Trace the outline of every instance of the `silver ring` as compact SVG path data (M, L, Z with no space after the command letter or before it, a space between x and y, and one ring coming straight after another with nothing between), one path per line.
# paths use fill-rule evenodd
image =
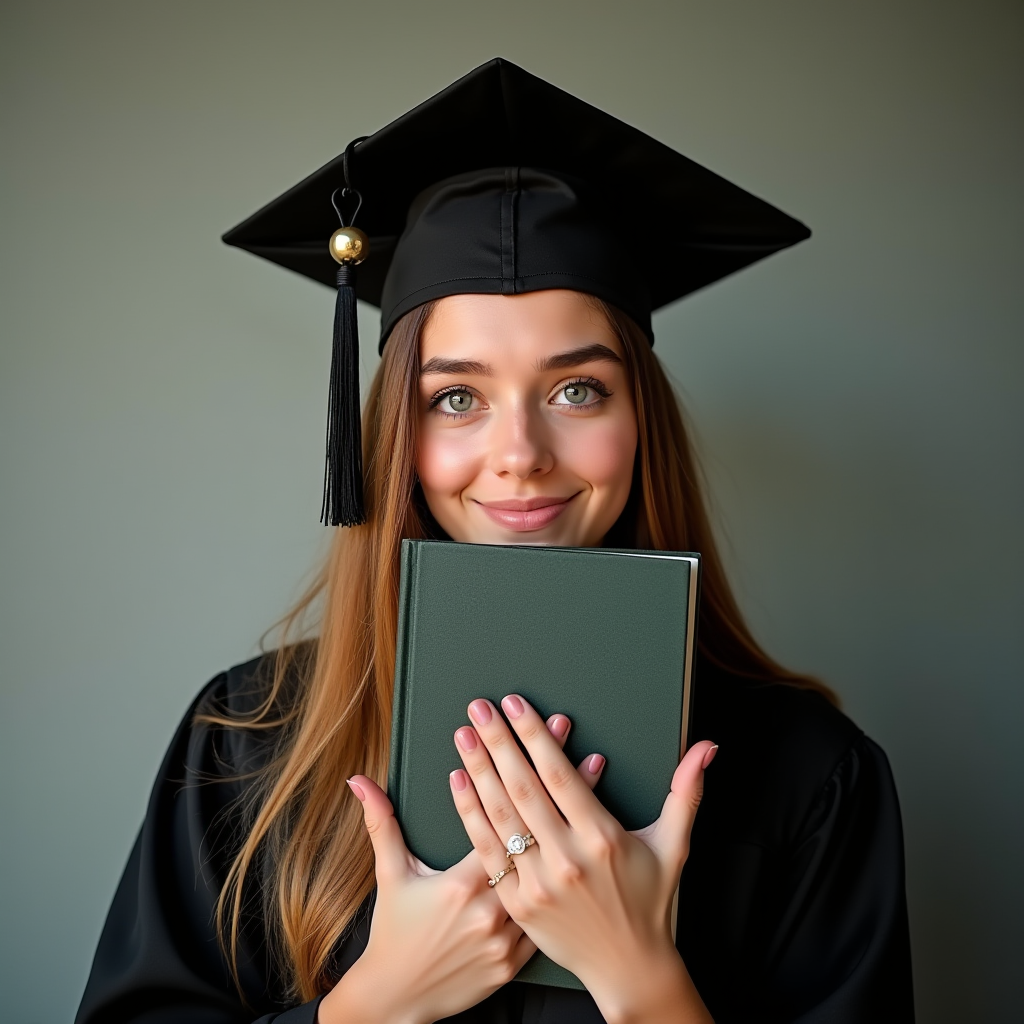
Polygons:
M516 870L515 862L510 860L508 865L488 880L488 886L493 888L501 879L511 872Z
M534 845L536 841L530 832L523 835L515 832L507 841L506 846L507 854L509 858L522 854L530 846Z

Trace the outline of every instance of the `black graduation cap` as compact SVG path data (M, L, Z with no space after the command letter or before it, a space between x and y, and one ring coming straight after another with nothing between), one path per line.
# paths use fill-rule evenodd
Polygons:
M809 236L806 226L627 124L499 57L481 66L371 136L350 143L345 152L224 235L222 240L338 289L330 399L323 517L333 525L363 523L355 297L382 308L381 350L398 318L426 301L458 293L514 294L562 287L592 294L627 312L653 341L650 312Z

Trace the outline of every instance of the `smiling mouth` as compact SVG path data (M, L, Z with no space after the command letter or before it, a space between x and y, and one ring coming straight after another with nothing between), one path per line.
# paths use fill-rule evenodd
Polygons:
M552 522L565 510L576 495L567 498L553 497L539 497L527 499L506 499L490 502L476 502L490 519L508 529L519 532L527 532L541 529Z

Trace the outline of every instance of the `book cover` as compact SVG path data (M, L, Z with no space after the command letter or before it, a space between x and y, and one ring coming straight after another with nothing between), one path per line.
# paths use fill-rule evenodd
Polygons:
M561 711L573 721L565 752L574 765L589 753L602 752L608 762L595 792L626 829L642 828L657 818L679 759L688 744L700 561L697 554L685 553L481 545L405 540L402 549L402 572L388 791L409 848L429 866L443 870L465 856L471 848L449 790L448 773L461 765L452 734L468 721L467 706L476 697L486 697L496 705L509 692L521 693L545 717ZM538 952L522 970L517 980L582 989L574 976Z

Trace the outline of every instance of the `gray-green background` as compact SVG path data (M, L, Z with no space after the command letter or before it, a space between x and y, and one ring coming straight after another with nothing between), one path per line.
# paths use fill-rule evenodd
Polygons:
M177 720L208 676L249 654L262 630L287 606L324 545L318 517L332 296L329 291L220 244L219 234L334 155L484 60L500 54L627 120L811 224L814 239L656 316L658 350L682 385L699 430L740 596L760 636L778 657L835 683L850 713L890 754L904 810L916 989L921 1021L1009 1021L1021 1015L1024 732L1022 662L1024 459L1022 251L1023 9L1019 2L486 3L5 3L0 14L2 264L0 274L0 1019L27 1024L71 1019L105 913L143 811L151 779ZM609 216L630 201L610 195Z

